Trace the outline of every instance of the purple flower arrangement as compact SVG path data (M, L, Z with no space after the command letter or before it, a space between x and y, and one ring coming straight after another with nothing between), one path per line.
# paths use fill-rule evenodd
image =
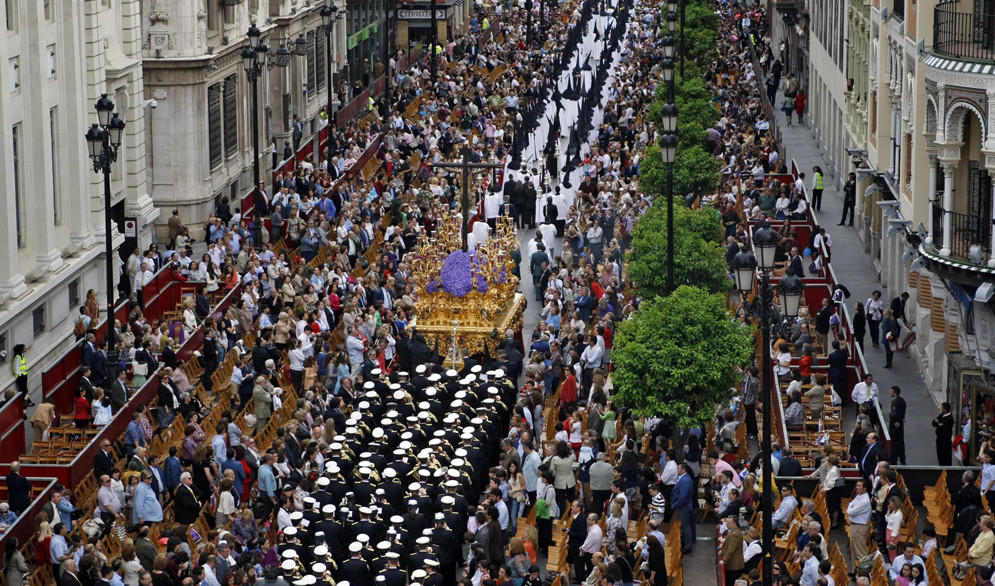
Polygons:
M429 282L426 286L426 293L435 293L442 291L456 297L463 297L475 290L480 293L485 293L490 289L483 272L485 259L474 252L465 252L460 249L449 254L443 263L439 277ZM503 269L497 283L503 284L507 278L506 270Z
M465 297L473 288L473 259L470 254L461 250L457 250L449 254L444 262L440 273L442 290L456 297Z

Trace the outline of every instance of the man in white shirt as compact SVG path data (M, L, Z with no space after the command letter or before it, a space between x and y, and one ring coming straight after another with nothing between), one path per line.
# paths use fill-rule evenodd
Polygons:
M914 566L918 564L925 567L924 562L921 557L915 554L915 547L913 543L908 542L898 544L903 551L903 555L896 556L889 569L889 577L893 582L898 576L902 568L905 564L910 564ZM928 586L928 577L923 575L923 580L921 584L924 586Z
M817 586L818 579L820 575L819 570L819 560L815 553L819 550L819 546L812 542L806 544L802 551L803 568L802 575L799 582L801 586Z
M777 529L786 526L790 520L793 513L798 504L791 485L786 485L781 488L781 502L779 507L774 513L773 518L774 528Z
M849 523L849 536L851 556L854 561L859 560L867 555L867 537L872 511L872 507L865 480L858 479L855 488L856 496L849 502L846 513Z
M865 375L865 379L855 385L851 393L851 398L856 405L860 405L868 402L877 403L879 392L876 383L874 383L872 375L869 373Z
M587 535L580 548L580 553L581 563L584 573L577 577L581 581L590 573L592 566L592 558L593 554L600 552L602 547L603 534L602 530L598 524L599 516L595 513L590 513L587 517Z
M595 369L600 368L602 363L603 355L602 347L597 342L594 336L588 336L587 345L580 357L580 362L583 366L582 383L581 396L586 396L593 381L593 376Z

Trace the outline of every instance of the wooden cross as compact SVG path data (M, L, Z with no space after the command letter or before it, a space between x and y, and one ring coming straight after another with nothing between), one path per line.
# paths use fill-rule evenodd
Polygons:
M505 165L494 163L476 163L470 162L472 155L472 151L468 146L461 149L461 158L460 162L445 163L437 163L432 166L443 168L459 169L461 171L462 187L462 248L465 253L468 249L469 211L469 196L470 178L471 170L488 169L501 169Z

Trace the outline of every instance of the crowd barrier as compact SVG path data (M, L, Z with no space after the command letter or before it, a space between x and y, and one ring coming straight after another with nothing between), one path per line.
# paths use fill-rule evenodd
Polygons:
M150 376L145 385L131 396L122 409L117 412L111 422L100 430L69 464L55 464L21 463L21 473L27 476L55 478L65 486L74 487L92 470L94 457L103 438L116 442L123 435L132 415L140 405L150 404L156 397L158 388L158 377ZM193 352L201 347L203 340L203 328L199 328L197 332L185 340L177 354L178 360L183 361L189 358ZM217 319L223 315L225 310L241 296L241 286L237 286L226 294L214 309L213 316ZM5 475L9 472L9 463L0 463L0 476Z
M6 544L12 537L16 537L21 544L26 543L35 534L35 518L49 500L54 487L58 482L56 478L46 477L38 477L28 476L28 480L32 486L33 499L28 508L20 514L15 522L0 538L0 551L6 551ZM7 498L5 493L6 488L4 485L4 494L0 499L6 502Z
M852 320L848 306L856 301L852 298L836 305L840 325L832 327L837 338L842 338L850 355L848 366L847 389L836 389L844 401L848 401L849 392L856 383L862 380L869 371L862 350L856 342L853 334ZM823 265L817 273L810 274L806 265L802 281L805 286L803 297L803 304L813 316L818 312L824 299L832 297L833 292L839 282L832 267L831 251L823 245L820 254L824 260ZM814 210L809 208L806 220L775 220L770 223L775 230L788 223L791 231L797 235L796 242L809 243L812 234L820 225L819 220ZM890 437L887 427L887 421L882 413L880 403L876 401L875 406L880 437L886 448L890 446ZM793 159L790 166L791 173L773 176L783 183L793 183L799 177L799 167ZM770 371L782 415L784 406L781 401L777 378L772 367ZM782 422L777 430L783 445L788 446L786 428ZM813 372L828 372L828 367L825 363L813 366ZM750 238L759 225L757 221L751 221L748 227ZM771 285L775 287L780 280L779 276L771 275ZM807 188L803 185L802 191L804 194Z

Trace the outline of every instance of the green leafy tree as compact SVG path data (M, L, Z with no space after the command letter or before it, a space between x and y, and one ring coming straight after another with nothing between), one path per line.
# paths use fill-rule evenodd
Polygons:
M707 3L688 2L685 7L685 30L684 28L686 59L694 61L699 61L713 53L716 47L719 19L713 8Z
M731 287L731 281L728 277L724 249L721 244L723 234L719 218L713 209L692 210L684 206L682 201L675 201L674 273L675 285L688 284L698 286L710 292L727 292ZM634 228L629 256L629 276L642 295L647 298L666 295L667 259L667 214L665 198L660 197L650 209L640 217Z
M639 416L658 416L684 427L701 424L711 419L716 405L728 401L732 395L732 389L739 379L737 368L749 363L753 355L753 330L732 321L723 295L710 293L697 287L683 286L666 298L658 297L643 303L633 319L620 322L612 351L613 370L612 378L616 393L614 400L633 409Z
M688 147L678 149L675 157L674 174L674 185L675 193L682 194L711 194L718 184L721 161L710 153L706 152L702 144L695 144Z

